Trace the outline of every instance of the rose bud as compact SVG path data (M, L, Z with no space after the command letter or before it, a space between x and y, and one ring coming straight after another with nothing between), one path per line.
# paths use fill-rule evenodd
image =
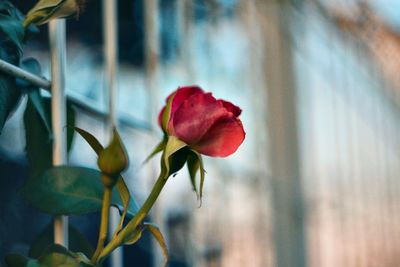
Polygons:
M245 134L242 123L238 116L241 114L241 109L233 104L224 100L218 100L213 97L211 93L205 93L200 87L194 86L180 87L166 99L167 103L161 111L159 115L159 123L165 134L169 136L175 136L180 140L184 142L192 149L204 155L215 157L227 157L236 151L245 138Z
M113 186L117 180L121 172L125 170L128 167L129 163L127 152L117 131L114 128L112 140L109 145L103 150L99 154L98 161L97 161L99 169L100 169L103 175L102 179L104 184L107 186ZM105 178L109 178L110 181L106 181Z

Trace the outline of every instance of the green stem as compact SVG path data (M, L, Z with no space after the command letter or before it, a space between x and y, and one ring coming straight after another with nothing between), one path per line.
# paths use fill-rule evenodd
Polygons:
M105 241L106 241L108 228L109 214L110 205L112 189L113 188L105 186L104 188L104 192L102 206L101 215L100 228L98 241L97 245L96 250L93 255L92 260L91 258L92 263L96 263L97 260L100 255L101 251L103 250Z
M160 176L154 185L152 190L150 194L140 209L132 219L128 223L119 233L115 238L113 238L101 252L96 263L101 261L114 250L118 247L123 244L127 237L133 233L149 212L152 207L157 199L159 195L167 180L164 175L160 175Z

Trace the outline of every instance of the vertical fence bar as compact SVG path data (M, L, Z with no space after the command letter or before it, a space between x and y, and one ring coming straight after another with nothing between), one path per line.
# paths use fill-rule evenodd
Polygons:
M178 54L180 63L184 69L185 73L184 79L185 83L190 83L194 77L194 73L192 65L191 48L193 44L192 39L193 41L193 0L176 0L177 18L177 25L179 32L179 39Z
M273 0L263 1L258 1L266 20L264 31L266 49L265 53L266 59L265 63L267 88L268 129L271 172L271 177L273 212L273 231L275 250L275 265L279 267L290 267L294 266L301 267L307 266L306 261L306 243L304 235L304 209L301 183L297 120L295 85L292 58L292 51L290 33L290 18L292 17L289 0Z
M66 137L66 133L63 129L66 124L66 107L65 84L66 60L66 25L65 20L54 20L49 23L49 38L50 46L51 68L51 78L52 82L51 87L52 96L51 101L52 119L53 137L54 135L53 148L53 166L63 165L67 163ZM68 247L68 218L65 216L57 216L54 220L54 242L63 246Z
M117 102L117 67L118 63L117 54L118 54L117 49L118 34L117 29L118 29L117 12L117 0L103 0L103 38L104 42L105 74L105 92L107 96L109 116L108 121L109 127L117 127L117 121L116 110Z
M157 113L160 101L159 91L160 71L160 25L159 20L160 16L159 11L159 0L148 0L143 1L144 23L144 35L145 45L144 49L145 57L145 82L148 95L148 106L151 107L147 110L152 130L158 128L157 123ZM152 209L151 216L152 216L152 220L162 226L162 216L160 210L160 204L156 203ZM157 177L156 169L155 165L151 165L150 175L153 179L149 180L149 184L153 185L155 181L154 178ZM153 253L154 257L153 266L161 266L162 259L158 253ZM155 244L154 238L152 243ZM154 244L153 248L157 246Z
M104 92L106 96L109 114L108 115L107 127L111 133L113 128L117 126L117 109L118 85L117 81L118 65L118 37L117 0L102 0L103 10L103 32L104 50L103 50L105 62L104 69L105 85ZM111 267L123 267L123 250L121 246L111 254ZM110 208L110 218L109 233L111 234L114 232L118 225L120 217L117 209L113 208Z
M158 89L159 87L159 75L160 44L159 27L159 0L145 0L144 3L144 15L145 31L144 35L145 41L145 65L146 85L149 92L149 107L152 107L149 111L149 116L153 126L158 127L156 126L157 118L157 113L156 113L159 101Z

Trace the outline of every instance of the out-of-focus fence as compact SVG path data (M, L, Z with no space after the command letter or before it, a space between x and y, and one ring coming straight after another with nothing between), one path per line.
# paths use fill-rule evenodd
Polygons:
M263 169L254 167L252 175L237 175L236 179L226 178L219 189L212 189L219 198L224 189L222 204L210 216L208 227L200 223L214 239L218 251L204 266L302 266L302 260L308 266L400 266L398 237L400 228L399 207L400 201L398 176L400 172L399 135L399 85L397 72L399 68L400 36L387 22L386 18L381 18L365 3L324 2L312 1L241 1L237 8L236 19L243 28L248 48L246 54L241 54L245 64L250 60L251 71L240 77L248 81L249 86L244 88L253 102L251 132L256 131L246 140L255 144L252 156L258 155L255 163L270 166ZM276 141L266 129L279 126L275 117L281 114L259 115L274 110L264 105L273 90L268 73L275 72L271 68L280 68L281 62L270 62L277 58L284 59L285 55L291 55L292 65L288 72L275 74L292 81L281 81L285 84L294 84L296 120L287 129L297 132L299 176L288 179L274 176L271 158L281 153L270 143ZM292 223L296 223L298 237L291 237L292 242L303 242L304 247L293 247L293 243L281 244L279 233ZM300 198L288 196L274 196L274 191L290 193L294 186L300 186ZM271 16L277 16L279 36L271 36ZM298 264L288 265L281 259L289 250ZM279 221L276 216L294 207L287 219L292 222ZM215 218L220 218L220 231L212 231L217 223ZM292 202L274 204L274 200ZM300 256L298 251L304 251L305 257ZM269 134L266 142L259 142ZM278 179L286 179L281 186ZM219 255L220 261L215 261L215 255ZM283 97L287 96L286 92L281 91ZM286 105L283 110L293 108ZM271 13L271 8L279 13Z
M235 1L199 0L147 0L143 6L144 62L145 68L134 67L125 60L119 67L119 104L115 111L117 117L128 114L154 126L161 99L180 85L198 84L219 98L226 98L243 108L242 118L247 134L245 142L235 155L227 159L206 161L207 173L203 206L199 210L185 171L169 181L152 215L166 234L171 252L170 267L184 266L263 267L269 266L296 267L306 266L319 267L395 267L400 265L400 183L397 176L400 172L400 101L399 97L400 35L365 2L360 4L345 1L289 0L239 0ZM97 98L99 83L95 78L103 71L92 59L95 53L70 39L72 47L68 52L69 62L67 83L68 95ZM144 198L152 181L156 168L139 167L154 142L154 134L135 124L127 140L132 151L132 167L126 174L135 178L128 181L139 200ZM72 152L71 163L91 164L92 160L85 152ZM102 126L89 115L80 114L79 122L100 131ZM132 1L132 14L137 12L138 1ZM27 51L34 55L40 55L40 51ZM83 58L81 51L89 51ZM119 1L128 7L128 1Z

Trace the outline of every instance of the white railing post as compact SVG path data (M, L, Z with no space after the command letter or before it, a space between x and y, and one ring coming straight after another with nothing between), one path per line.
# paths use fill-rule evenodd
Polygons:
M176 3L177 15L178 21L177 25L179 32L179 50L178 54L180 63L185 71L185 83L189 84L193 81L194 75L191 52L191 48L193 47L193 12L193 4L194 6L193 0L178 0Z
M65 84L66 60L66 25L65 20L54 20L49 23L49 35L51 64L51 90L52 96L51 101L52 119L53 137L54 135L53 146L53 165L55 166L67 164L67 156L66 133L64 129L66 122L66 107ZM63 246L68 247L68 218L65 216L57 216L54 220L54 242Z
M106 96L109 114L108 115L107 128L112 132L113 127L117 127L117 108L118 86L117 82L118 66L118 33L117 6L117 0L103 0L103 34L104 48L103 50L105 63L104 68L105 85L104 92ZM121 246L111 254L111 267L123 267L123 250ZM113 233L118 225L120 217L118 210L114 208L110 208L110 219L109 232Z
M304 201L302 191L298 125L296 104L297 100L296 95L295 80L292 50L290 36L291 17L289 0L270 0L266 1L258 1L265 18L265 23L263 29L263 34L265 42L265 75L266 79L268 123L267 127L269 143L273 213L273 233L275 249L275 265L281 267L302 267L307 266L307 247L304 229Z
M159 17L160 19L159 0L147 0L143 2L144 24L144 50L145 58L144 56L145 74L145 83L149 101L148 102L149 109L147 110L150 123L153 133L158 131L157 119L159 110L160 96L159 94L160 90L160 24ZM160 211L160 203L156 203L152 209L151 213L152 221L159 224L162 228L162 215ZM157 175L157 168L153 165L149 165L150 170L149 175L153 178L148 180L149 186L153 185L155 181L154 179ZM159 253L154 253L154 257L153 266L161 266L162 259ZM157 247L157 246L153 238L153 247Z
M156 123L157 122L159 98L160 58L159 14L159 0L146 0L143 7L144 17L144 41L145 45L144 49L145 57L145 74L146 86L149 93L149 105L150 109L148 110L150 122L151 122L154 129L158 127Z
M117 6L117 0L103 0L103 31L104 51L103 49L105 64L104 68L105 86L105 93L107 97L108 105L109 116L108 121L109 127L113 127L117 126L117 121L116 117L117 109L116 110L117 102L117 83L118 57L117 59L118 51L118 35Z

